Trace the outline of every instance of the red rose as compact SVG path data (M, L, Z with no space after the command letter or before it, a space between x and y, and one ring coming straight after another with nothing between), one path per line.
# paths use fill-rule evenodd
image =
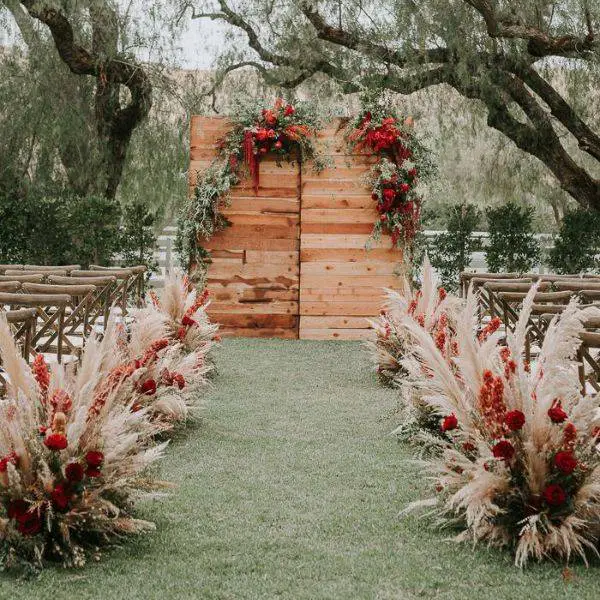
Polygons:
M403 193L407 193L410 189L410 185L406 183L402 183L400 186L400 191Z
M525 423L525 416L520 410L514 410L509 412L505 416L505 422L508 428L512 431L517 431L521 429Z
M548 411L548 415L553 423L561 423L565 421L568 417L567 413L563 409L559 401L555 401L552 406Z
M564 474L568 475L572 473L578 465L578 461L571 451L559 451L554 457L554 464L556 468Z
M66 436L62 434L58 433L54 433L49 435L45 438L44 443L46 447L53 451L58 451L63 450L67 448L68 442Z
M277 149L281 149L283 146L282 142L279 140L277 140L274 145L275 148Z
M395 190L394 190L390 188L387 188L383 190L382 194L384 199L388 201L393 201L395 198L396 194Z
M494 457L503 460L508 461L512 459L514 455L515 450L512 444L507 440L501 440L496 443L492 449L492 453Z
M294 113L295 115L295 108L291 105L289 104L285 107L284 111L284 115L287 117L292 116Z
M80 463L76 462L72 462L67 465L65 469L65 476L68 481L72 483L76 483L80 482L83 478L84 474L84 468Z
M149 379L142 384L140 389L143 394L148 395L150 396L155 394L157 389L157 385L155 380L153 379Z
M186 327L191 327L197 325L196 321L186 314L186 315L183 316L182 321L182 325Z
M96 478L101 476L101 470L98 468L92 467L88 467L86 470L86 475L90 478Z
M17 530L24 536L33 536L40 532L42 528L42 521L43 513L37 510L32 509L17 518Z
M85 457L85 460L88 466L95 468L100 468L104 461L104 454L99 451L88 451Z
M29 510L30 505L26 501L22 499L13 500L8 503L7 510L7 515L9 519L15 519Z
M55 509L61 512L65 512L68 508L70 500L70 496L65 489L63 485L59 484L51 491L51 497L52 503Z
M545 502L550 506L561 506L566 502L567 498L567 494L560 485L556 484L549 484L544 490L543 495Z
M454 414L450 414L443 419L441 426L441 430L444 432L456 429L458 426L458 420Z
M7 508L7 514L10 519L15 519L17 523L17 529L22 535L27 536L34 535L40 532L42 528L42 514L39 510L32 509L28 503L22 499L10 501Z

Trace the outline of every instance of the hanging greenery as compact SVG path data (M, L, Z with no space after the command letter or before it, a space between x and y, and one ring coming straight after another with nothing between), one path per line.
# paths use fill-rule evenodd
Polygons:
M351 124L347 139L351 152L373 152L379 159L372 168L368 178L368 183L372 188L372 198L377 203L378 219L374 224L373 239L380 239L382 233L387 233L391 235L393 245L407 251L407 259L411 259L413 252L415 239L420 229L422 200L419 184L432 174L433 166L429 152L413 132L413 121L411 117L401 117L390 108L391 103L383 96L369 92L363 99L363 107L357 119Z
M290 162L312 160L316 171L322 170L326 164L318 155L315 144L316 133L321 127L321 119L314 107L307 103L290 104L278 97L273 106L265 109L263 102L259 106L255 100L236 103L229 118L232 126L228 134L218 142L218 154L209 168L199 176L193 195L183 209L179 219L177 249L182 262L197 278L202 276L211 255L198 243L200 238L208 239L231 224L221 211L222 207L228 205L230 189L239 183L244 176L250 176L256 194L260 181L260 160L269 154L275 156L278 166L284 160Z

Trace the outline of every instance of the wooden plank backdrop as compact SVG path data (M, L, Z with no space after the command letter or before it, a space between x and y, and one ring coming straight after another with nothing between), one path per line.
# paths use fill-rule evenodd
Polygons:
M389 236L385 236L378 243L372 242L371 249L365 249L378 214L370 190L366 185L365 177L376 160L375 156L363 153L350 155L343 136L343 122L334 119L320 134L321 151L327 156L331 167L316 175L309 164L302 166L301 204L300 339L363 339L373 334L367 322L379 314L383 301L383 287L397 288L398 280L396 274L402 254L393 248Z
M383 299L382 288L397 286L396 272L401 256L386 236L367 251L365 247L377 215L370 191L365 186L364 177L376 158L367 154L349 155L345 145L340 120L335 120L319 134L321 151L329 157L331 166L317 175L311 166L283 163L280 168L269 155L260 163L260 187L256 194L249 181L244 181L232 191L231 205L223 211L232 223L232 227L200 243L211 252L213 259L208 271L208 286L212 299L209 314L221 324L224 335L256 337L276 337L310 339L363 339L371 334L367 320L378 316ZM216 141L227 131L227 121L222 118L194 116L192 120L191 141L190 190L195 183L196 173L206 168L214 157Z
M208 270L208 287L212 300L208 311L211 318L220 324L223 334L231 336L297 338L299 322L299 250L300 172L299 165L284 163L279 167L272 157L266 156L260 163L260 186L256 194L249 179L232 190L230 206L222 210L233 225L208 240L200 240L201 244L211 252L212 262ZM206 168L215 157L217 140L226 133L228 126L226 119L220 118L193 116L191 126L191 148L190 187L195 184L196 174Z

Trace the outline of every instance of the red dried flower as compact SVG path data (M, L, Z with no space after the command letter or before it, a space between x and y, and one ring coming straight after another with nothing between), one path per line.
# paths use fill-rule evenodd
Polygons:
M148 379L150 380L146 380L141 386L140 389L141 393L145 394L150 396L155 394L157 389L157 384L155 380L153 379Z
M51 493L51 498L53 506L56 510L60 512L64 512L68 509L70 501L70 495L62 484L57 484Z
M182 374L176 372L173 376L173 385L177 385L180 390L184 388L186 384L185 379Z
M22 499L10 501L7 509L8 517L17 521L17 529L23 536L31 536L40 532L42 528L42 519L43 513L39 510L33 509L27 502Z
M35 358L32 365L32 372L40 390L42 402L45 403L50 382L50 376L47 364L43 355L44 354L38 353Z
M197 322L189 316L190 315L185 314L182 319L182 325L186 327L191 327L197 325Z
M104 454L99 451L88 451L85 456L85 460L88 466L95 468L100 468L104 461Z
M410 189L410 185L406 183L402 183L400 186L400 192L406 194Z
M578 461L571 451L559 451L554 457L554 466L560 471L564 474L568 475L572 473L578 465Z
M463 443L462 447L463 451L467 453L471 453L475 451L476 447L472 442L468 441Z
M294 115L295 111L295 109L292 105L288 104L285 108L284 111L284 115L287 117Z
M550 506L554 507L563 505L567 499L567 494L560 485L556 484L549 484L544 490L543 495L545 502Z
M0 473L3 473L7 471L8 465L10 463L16 465L18 461L18 456L14 451L9 454L1 459L0 460Z
M509 411L505 416L505 422L510 431L517 431L521 429L525 423L525 415L521 411L517 410Z
M562 408L560 400L555 399L551 407L548 411L548 415L553 423L561 423L565 421L568 417L567 413Z
M68 463L65 469L65 477L69 482L74 483L79 483L83 479L84 475L84 468L80 463L76 462Z
M563 434L563 445L567 448L571 448L575 445L577 438L577 429L572 423L568 423L565 427Z
M501 440L496 443L492 449L492 453L494 457L502 460L509 461L512 459L515 453L515 450L512 444L507 440Z
M64 450L68 445L68 441L65 435L58 433L53 433L45 437L44 443L46 447L53 451L57 451Z
M438 290L438 297L440 302L442 302L447 296L447 291L442 287L441 286Z
M456 416L452 413L444 418L441 425L441 430L444 432L450 431L456 429L458 426L458 421Z
M92 467L88 467L86 470L86 475L90 478L96 478L101 476L101 470L98 468Z

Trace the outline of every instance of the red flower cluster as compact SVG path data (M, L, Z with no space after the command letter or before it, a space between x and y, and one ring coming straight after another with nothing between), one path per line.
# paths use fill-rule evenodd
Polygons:
M452 431L458 427L458 421L456 416L452 413L444 418L442 422L441 427L442 432Z
M479 341L484 342L491 335L496 332L502 323L500 317L494 317L483 330L479 333Z
M479 405L480 411L488 429L494 438L501 437L504 433L506 406L504 400L504 383L501 377L495 377L491 371L487 370L483 373L483 383L480 389L479 398Z
M567 413L566 413L562 407L559 399L555 399L551 407L548 411L548 415L553 423L561 423L565 421L568 417Z
M38 533L42 530L44 512L42 508L35 508L22 499L9 501L7 508L7 518L16 520L17 530L24 536L32 536Z
M49 370L44 358L43 354L40 353L36 355L31 368L35 379L38 384L41 396L42 404L45 404L47 397L48 390L50 382L50 375Z
M557 452L554 458L554 466L562 473L566 475L573 473L577 466L578 462L571 450Z
M521 430L525 423L525 415L521 411L517 410L509 411L505 416L505 423L510 431L516 431Z
M104 454L99 451L88 451L85 457L85 460L87 465L86 474L87 476L93 478L101 476L101 468L103 464L104 460Z
M492 453L494 457L506 461L510 461L513 457L515 453L514 447L510 441L504 439L499 441L494 445L492 449Z
M549 506L553 507L557 507L562 505L566 502L567 498L567 494L561 486L557 484L550 484L544 489L543 496L545 501Z
M61 433L51 433L45 437L44 443L49 450L54 451L60 451L66 449L68 445L68 441L65 435Z

